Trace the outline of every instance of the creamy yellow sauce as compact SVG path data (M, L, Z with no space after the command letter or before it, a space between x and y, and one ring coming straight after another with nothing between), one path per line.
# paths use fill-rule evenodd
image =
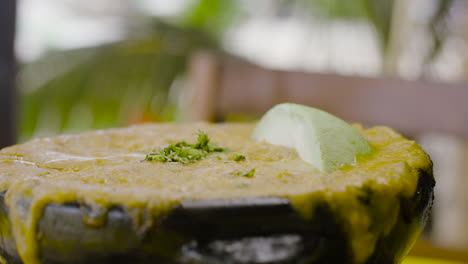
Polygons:
M39 139L0 150L0 189L7 192L6 201L9 206L13 232L20 255L26 264L39 264L36 228L44 207L51 202L62 203L76 201L98 206L123 205L128 211L144 208L157 218L182 200L207 199L228 199L242 197L275 196L288 198L305 219L311 217L317 196L330 202L333 211L342 218L350 238L356 263L363 263L372 253L378 236L390 232L398 216L399 197L413 197L416 188L418 177L417 169L428 169L431 165L429 158L415 142L408 140L387 127L376 127L365 130L358 127L368 139L373 149L372 154L361 158L356 163L329 173L323 173L311 165L301 160L294 149L253 141L250 136L255 124L147 124L124 128L90 132L78 135L68 135ZM192 164L166 163L154 161L143 161L146 153L182 140L195 143L198 129L207 132L211 141L232 151L246 156L246 161L231 161L228 153L213 153L203 160ZM382 222L376 225L373 217L357 197L363 184L370 185L378 193ZM29 209L14 205L22 202L25 198L32 200ZM239 176L255 168L254 177L250 178Z

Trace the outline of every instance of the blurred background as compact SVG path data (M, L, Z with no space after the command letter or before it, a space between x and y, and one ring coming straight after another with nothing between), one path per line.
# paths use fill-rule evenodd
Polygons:
M252 121L277 102L292 101L322 108L349 120L371 125L380 124L390 125L421 143L433 158L438 179L437 198L431 223L423 239L415 249L414 254L429 255L440 249L445 257L457 259L465 257L468 249L468 196L463 188L468 185L466 159L468 155L468 107L465 102L468 96L468 1L462 0L147 0L3 0L0 4L0 104L1 114L0 147L38 137L154 121Z

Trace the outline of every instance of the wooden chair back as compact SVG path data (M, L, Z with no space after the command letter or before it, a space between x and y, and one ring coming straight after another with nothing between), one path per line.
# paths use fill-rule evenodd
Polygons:
M191 98L188 111L190 120L205 121L218 121L231 114L251 114L259 116L275 104L282 102L293 102L312 106L323 109L349 121L362 123L366 125L387 125L393 127L410 137L425 131L438 131L457 135L468 136L468 83L445 83L422 81L413 81L384 78L375 78L351 76L342 76L334 74L294 72L267 69L239 59L206 52L199 52L192 57L189 68L189 82Z

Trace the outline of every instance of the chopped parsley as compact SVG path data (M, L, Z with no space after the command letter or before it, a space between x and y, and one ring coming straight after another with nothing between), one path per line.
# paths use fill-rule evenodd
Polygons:
M291 176L291 174L287 172L282 172L284 173L279 173L277 176L277 178L281 179L282 178L285 176Z
M253 169L248 172L244 174L241 175L244 177L249 178L253 178L255 173L256 168L255 170L255 168Z
M231 172L231 175L240 176L248 178L253 178L255 173L256 168L255 170L255 168L245 173L239 171L235 171Z
M235 161L245 161L246 159L247 158L243 155L238 153L233 153L230 158Z
M205 132L199 131L198 136L197 142L194 144L190 144L185 141L177 142L179 143L172 144L156 152L152 152L147 154L145 158L146 161L173 162L179 162L183 164L192 163L199 161L206 157L209 154L213 152L224 152L225 149L215 144L211 143L209 137Z

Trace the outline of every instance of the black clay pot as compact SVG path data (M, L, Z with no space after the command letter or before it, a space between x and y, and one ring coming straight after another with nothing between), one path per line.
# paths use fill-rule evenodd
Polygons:
M202 263L206 264L281 263L353 263L353 253L349 243L348 236L326 202L316 207L314 217L309 221L304 221L293 208L288 199L269 197L232 200L216 200L184 201L164 217L160 218L149 227L143 230L136 229L131 217L121 208L113 207L107 213L104 225L96 227L83 224L83 209L85 205L74 203L47 205L40 220L37 234L41 261L46 264L123 263L141 264L146 263ZM398 221L388 236L380 237L372 256L365 262L369 264L394 264L404 254L412 234L423 226L432 203L434 180L432 174L421 170L417 189L412 199L400 199L400 209ZM0 252L9 264L19 264L23 261L18 255L10 226L9 213L2 194L0 198Z

